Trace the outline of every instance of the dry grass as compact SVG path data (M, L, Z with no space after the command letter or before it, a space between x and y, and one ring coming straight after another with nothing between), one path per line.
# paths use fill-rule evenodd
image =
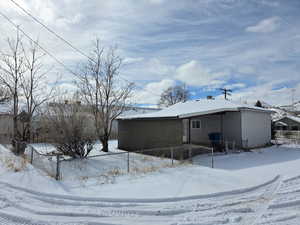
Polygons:
M143 161L154 161L154 157L152 156L144 156L140 159Z
M123 174L120 168L113 168L113 169L107 172L106 175L111 176L118 176Z
M140 174L138 173L144 174L159 171L160 169L167 168L174 168L174 167L190 165L190 162L186 161L174 161L174 162L173 166L171 163L165 163L158 165L152 165L145 167L136 167L130 168L130 173L131 173Z
M1 161L4 166L9 170L15 172L19 172L25 169L28 163L25 157L6 156L5 156L3 157L1 157Z

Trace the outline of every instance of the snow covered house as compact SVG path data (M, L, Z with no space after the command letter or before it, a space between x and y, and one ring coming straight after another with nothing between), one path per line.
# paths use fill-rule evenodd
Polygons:
M183 103L178 103L172 106L157 112L138 115L126 116L118 118L118 148L126 150L135 150L179 146L183 144L189 144L210 145L209 134L217 132L220 133L223 141L235 142L237 147L244 148L253 148L266 145L271 141L271 115L272 111L258 107L242 104L235 103L230 101L218 99L204 99L202 100L194 100Z
M275 126L275 130L279 130L294 131L300 131L300 117L290 115L286 115L281 118L274 121Z

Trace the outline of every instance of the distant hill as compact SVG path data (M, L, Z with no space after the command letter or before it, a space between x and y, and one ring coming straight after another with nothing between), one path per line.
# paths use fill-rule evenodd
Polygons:
M273 122L274 121L280 119L285 116L295 116L299 114L300 114L300 101L295 103L294 105L278 106L273 106L270 104L264 101L259 100L263 108L265 108L275 111L273 112L275 113L271 114Z
M290 105L285 105L279 107L282 109L284 109L288 111L293 113L300 114L300 101L296 102L295 103Z

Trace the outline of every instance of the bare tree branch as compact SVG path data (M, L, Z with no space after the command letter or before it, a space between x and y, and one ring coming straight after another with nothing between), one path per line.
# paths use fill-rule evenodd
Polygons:
M95 138L93 126L92 115L86 112L86 109L77 101L63 102L53 102L47 105L47 111L44 122L45 128L49 131L50 135L50 140L47 141L52 141L57 148L57 150L64 154L72 157L81 159L87 157L93 148Z
M179 102L183 102L187 101L190 97L190 95L188 91L185 86L186 85L178 85L176 86L167 88L161 95L158 105L161 107L167 107L175 104Z
M103 146L102 151L108 151L108 142L111 132L112 122L125 110L126 104L132 92L133 84L120 85L119 78L119 73L122 62L121 58L116 53L116 48L110 48L106 50L100 45L100 41L97 39L94 44L94 48L91 57L91 59L86 62L82 72L78 77L77 85L84 99L85 103L91 107L94 118L95 126L97 135Z
M24 58L22 49L21 45L22 39L17 30L17 34L15 39L8 39L7 41L9 49L7 54L1 53L0 60L0 85L8 90L9 94L12 98L13 104L13 139L16 140L20 139L20 133L18 130L18 123L19 103L19 99L21 94L20 91L20 86L22 77L26 71L26 68L24 64L25 59Z

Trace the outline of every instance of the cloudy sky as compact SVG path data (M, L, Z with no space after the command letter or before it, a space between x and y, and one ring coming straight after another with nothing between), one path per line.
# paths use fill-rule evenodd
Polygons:
M207 95L220 96L218 88L225 87L233 89L232 99L251 102L259 99L277 105L291 103L293 88L295 95L295 101L300 99L300 0L187 0L183 1L167 0L56 0L15 0L44 23L78 48L88 54L91 50L91 43L96 37L100 38L104 46L118 46L119 53L124 60L121 73L125 79L135 82L136 86L134 97L135 102L141 104L156 104L160 93L165 89L175 84L186 83L192 94L192 98L201 98ZM86 59L57 38L27 16L9 0L0 0L0 11L9 17L33 38L38 38L41 45L72 69L76 70L79 62ZM73 76L50 58L46 58L47 63L56 66L50 77L60 72L61 80L60 85L67 89L72 90L72 84ZM0 49L5 50L5 38L15 36L15 29L0 15Z

